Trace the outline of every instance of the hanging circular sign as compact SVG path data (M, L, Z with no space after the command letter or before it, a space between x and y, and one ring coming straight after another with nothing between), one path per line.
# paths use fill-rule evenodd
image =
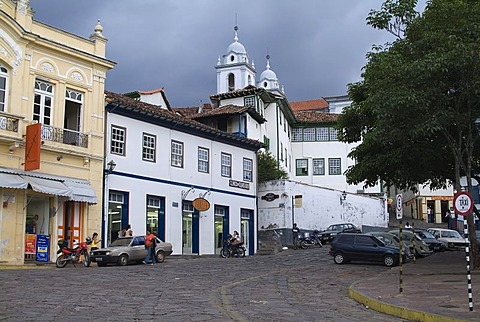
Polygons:
M201 198L195 198L192 203L193 207L199 211L205 211L209 209L210 208L210 204L207 199Z
M454 204L455 212L458 214L463 216L471 214L473 210L473 199L470 193L463 191L456 194L455 193L454 200Z

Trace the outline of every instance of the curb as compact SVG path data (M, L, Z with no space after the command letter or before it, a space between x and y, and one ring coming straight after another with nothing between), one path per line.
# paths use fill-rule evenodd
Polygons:
M419 311L386 303L381 301L378 301L366 295L359 292L354 289L354 282L349 288L349 296L353 299L369 308L379 312L406 319L415 321L434 322L465 322L468 320L462 320L449 317L445 317L440 315Z

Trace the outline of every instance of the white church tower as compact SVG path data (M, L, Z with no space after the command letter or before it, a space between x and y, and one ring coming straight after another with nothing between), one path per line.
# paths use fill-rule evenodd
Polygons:
M217 94L224 93L244 88L249 85L255 86L255 81L256 73L253 62L250 64L245 47L238 41L238 27L234 26L235 33L234 42L229 45L225 55L223 55L223 62L219 55L217 64L215 67L217 71Z
M272 70L270 68L270 55L267 54L266 58L267 60L266 68L260 75L259 80L257 83L257 87L260 88L264 88L269 91L272 92L276 92L280 94L284 94L282 88L281 90L280 86L276 73Z

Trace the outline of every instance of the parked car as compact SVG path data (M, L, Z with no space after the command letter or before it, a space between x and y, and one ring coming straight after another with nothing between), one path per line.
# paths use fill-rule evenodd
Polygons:
M334 240L330 243L330 249L329 253L336 264L342 264L351 261L374 262L378 262L390 267L398 264L400 256L399 248L387 246L380 240L374 236L366 234L356 233L341 233L336 236ZM407 258L404 255L403 259Z
M368 234L376 237L380 240L387 246L389 246L399 248L400 246L400 242L399 237L395 235L387 232L370 232L366 234ZM407 244L403 243L402 244L402 248L403 252L406 256L407 259L413 258L413 254Z
M421 237L409 230L402 230L402 242L405 242L409 247L412 253L417 257L425 257L431 255L433 252L425 242L421 238ZM394 234L399 237L399 229L391 230L388 232Z
M454 250L461 249L466 246L465 245L465 239L461 236L459 232L455 230L439 228L428 228L427 231L428 231L434 235L436 239L446 243L446 246L448 250Z
M318 236L323 244L325 244L330 242L338 235L336 234L348 232L349 233L361 233L361 230L354 225L355 224L347 223L342 223L340 224L334 224L329 226L326 230L319 232Z
M431 251L438 252L445 251L446 249L446 244L443 242L436 239L433 234L426 230L419 230L415 229L415 233L419 235L422 239L429 247Z
M90 257L92 262L96 262L98 266L105 266L110 263L124 266L125 265L136 262L140 263L147 257L147 251L145 247L145 236L134 236L132 237L123 237L115 240L106 248L90 251ZM166 256L170 255L172 252L172 247L171 243L165 242L157 238L157 245L155 249L156 258L156 262L160 263L164 261Z

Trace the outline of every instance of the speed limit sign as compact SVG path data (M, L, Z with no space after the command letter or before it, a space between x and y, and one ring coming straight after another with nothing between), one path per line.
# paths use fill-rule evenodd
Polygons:
M397 194L396 197L396 218L398 219L402 219L403 217L403 207L402 196L401 194Z
M462 192L458 192L454 197L454 204L455 212L458 214L463 216L471 214L473 210L473 199L470 193L463 191Z

